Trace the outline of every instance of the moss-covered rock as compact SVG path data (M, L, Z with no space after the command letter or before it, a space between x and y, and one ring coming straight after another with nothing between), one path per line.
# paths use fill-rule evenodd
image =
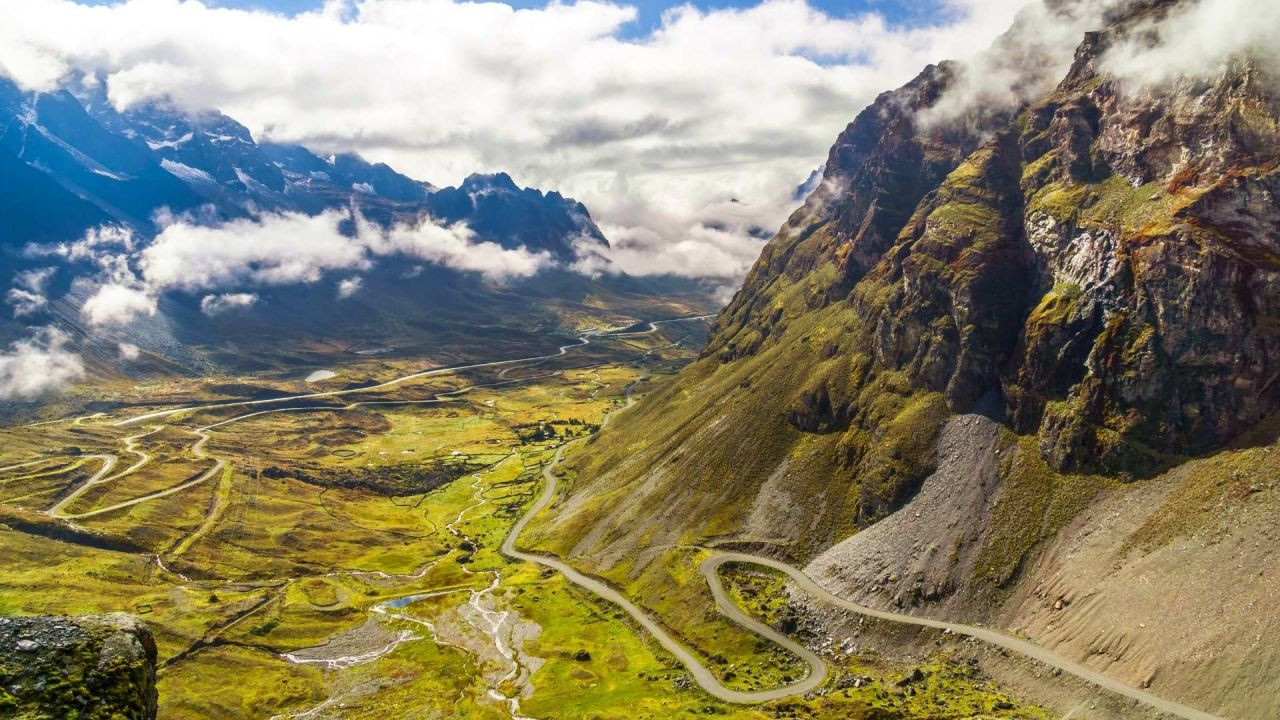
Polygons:
M127 614L72 618L45 616L0 618L0 717L30 720L151 720L157 716L156 668L157 652L152 634L142 622Z

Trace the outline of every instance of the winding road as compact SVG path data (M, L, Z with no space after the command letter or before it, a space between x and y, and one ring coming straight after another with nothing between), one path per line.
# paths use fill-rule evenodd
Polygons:
M712 314L668 319L648 322L648 330L628 332L619 331L587 333L577 337L575 342L559 347L556 353L546 355L441 367L409 374L370 386L262 399L187 406L157 411L124 419L113 424L117 427L124 427L149 420L191 411L263 405L297 400L332 397L383 389L416 379L467 370L541 361L563 356L571 349L590 344L592 337L622 337L649 334L657 331L659 325L712 318Z
M501 552L509 557L533 563L556 570L573 583L622 608L685 666L699 686L712 695L728 702L743 704L759 703L806 693L818 687L825 681L827 672L826 664L819 656L788 637L743 614L725 598L721 608L732 620L785 648L803 659L811 669L809 675L796 683L765 691L745 692L725 687L705 665L671 636L652 616L637 606L616 590L600 580L581 573L559 559L547 555L524 552L516 547L517 538L534 516L550 504L555 495L556 479L553 469L562 458L565 445L558 449L553 461L544 468L545 485L543 491L528 512L517 521L501 547Z
M581 573L556 557L518 550L517 544L519 536L536 515L546 508L555 497L556 485L555 467L562 461L567 442L543 469L545 484L541 495L511 529L501 548L504 555L557 570L573 583L619 606L681 662L702 689L721 700L742 704L753 704L804 694L822 685L828 673L827 663L818 655L767 625L747 615L730 600L719 577L719 568L728 563L752 564L783 572L801 589L819 601L859 615L886 621L937 629L977 639L996 647L1018 653L1094 685L1132 699L1165 713L1188 720L1224 720L1220 717L1160 697L1128 685L1030 642L992 629L873 609L836 596L795 567L771 558L735 552L715 552L702 562L699 569L707 583L720 612L733 622L785 648L808 664L811 673L805 678L792 684L766 691L744 692L725 687L701 661L677 642L653 617L601 580ZM628 388L626 409L635 404L631 394L634 384Z
M701 315L673 318L648 322L648 328L640 331L620 331L588 332L576 338L574 342L559 347L556 353L545 355L442 367L413 373L370 386L262 399L184 406L157 411L123 419L112 424L116 427L123 427L187 412L225 408L255 406L309 399L334 397L389 388L411 380L474 369L533 363L562 356L572 349L589 345L592 337L617 337L649 334L657 331L659 325L705 319L713 316ZM121 472L108 476L117 463L117 456L107 454L87 456L104 462L103 468L45 512L50 516L68 520L84 519L165 497L203 483L216 476L227 464L224 459L216 458L213 466L196 478L167 489L82 513L67 513L66 508L94 486L130 475L151 461L150 455L135 446L138 440L163 429L163 425L156 425L146 432L124 438L125 451L138 456L138 461ZM192 453L198 459L209 458L202 448L209 438L208 431L229 424L261 415L278 412L304 412L349 410L364 405L438 403L476 389L523 382L534 378L522 379L472 386L437 394L432 399L411 401L361 401L342 406L309 406L278 408L248 413L191 430L199 438L192 447ZM25 426L31 427L62 422L77 423L103 414L88 415L41 422ZM53 458L42 458L0 468L0 472L17 469L49 461Z
M515 523L500 548L505 556L557 570L573 583L620 607L645 629L684 666L702 689L721 700L742 704L754 704L800 695L822 686L829 670L821 656L745 613L728 598L718 572L727 563L753 564L787 574L797 587L823 603L874 619L950 631L1017 653L1168 714L1188 720L1223 720L1213 715L1137 689L1027 641L992 629L873 609L833 595L794 566L770 558L734 552L716 552L705 559L699 567L720 612L731 621L793 653L809 666L809 674L798 682L768 690L748 692L726 688L698 658L676 641L658 621L603 581L580 572L556 557L518 550L518 538L535 516L550 505L556 494L555 469L563 458L566 442L543 469L545 485L538 499ZM415 379L474 369L529 363L564 356L569 350L589 344L592 337L625 337L655 332L660 324L705 319L712 316L696 316L649 322L646 330L626 332L618 331L583 335L548 355L444 367L417 372L371 386L264 399L186 406L147 413L114 423L118 428L190 411L256 406L300 400L333 397L388 388ZM85 518L160 498L207 481L223 470L227 461L215 457L214 467L192 480L169 489L80 514L65 514L66 505L94 485L129 474L149 459L144 452L135 449L132 443L150 432L126 439L126 451L139 456L139 462L119 474L109 477L117 462L115 455L88 456L103 462L103 468L49 512L68 519ZM210 457L203 450L210 429L260 414L254 412L192 430L199 438L191 449L198 460ZM634 382L627 390L625 410L633 405ZM266 412L335 409L313 408L280 408ZM0 469L9 470L43 462L39 460ZM609 413L601 424L606 424L615 413Z
M61 518L73 520L88 518L133 506L153 500L169 496L203 483L220 473L228 464L224 458L214 458L214 465L195 478L175 486L107 506L80 513L71 514L63 512L61 508L51 509L50 514ZM203 447L210 437L202 428L192 431L199 438L192 446L193 456L200 460L209 458Z
M262 399L178 407L137 416L116 422L115 427L122 427L162 417L166 417L183 412L237 407L254 406L298 400L332 397L384 389L415 379L467 370L552 359L566 354L570 349L589 344L589 336L580 336L575 343L560 347L556 353L548 355L444 367L413 373L370 386Z
M836 596L825 589L794 566L769 558L734 552L718 552L704 560L699 569L709 585L718 605L735 623L747 618L728 599L718 577L719 568L727 563L744 563L767 567L785 573L800 589L822 602L864 616L887 621L948 631L980 640L994 646L1015 652L1077 677L1087 682L1138 701L1160 711L1189 720L1223 720L1217 716L1153 695L1055 654L1051 651L1027 641L992 629L873 609Z

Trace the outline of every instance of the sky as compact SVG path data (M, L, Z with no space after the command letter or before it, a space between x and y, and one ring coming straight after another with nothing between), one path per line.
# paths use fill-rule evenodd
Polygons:
M937 24L948 12L941 0L812 0L809 5L834 17L851 17L873 12L881 15L892 25L914 25ZM745 8L756 4L748 0L728 0L685 2L674 2L670 0L639 0L628 3L637 9L637 18L624 32L632 36L650 32L658 26L664 11L679 5L690 4L704 11L731 8ZM257 9L286 14L295 14L318 9L324 5L323 0L210 0L209 5L228 8ZM546 0L502 0L507 4L517 8L541 8L547 4ZM112 4L105 0L91 4Z
M732 286L746 273L768 236L796 206L795 190L821 164L840 130L880 93L901 85L932 62L969 57L984 50L1030 0L704 0L690 5L658 0L564 2L424 0L128 0L91 3L68 0L0 0L0 71L31 89L51 89L80 72L105 81L111 101L119 107L165 97L192 111L218 109L245 124L258 140L301 143L319 152L354 152L436 185L454 185L473 172L508 172L522 185L557 191L584 202L612 244L610 255L586 271L696 275Z

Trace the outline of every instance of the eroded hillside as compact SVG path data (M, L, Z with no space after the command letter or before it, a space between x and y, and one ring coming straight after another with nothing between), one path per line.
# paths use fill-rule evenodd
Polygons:
M1055 85L1012 110L980 104L955 117L940 112L965 71L955 64L932 65L907 86L882 96L841 133L828 159L824 181L771 241L738 294L718 319L703 357L578 454L568 493L540 529L542 545L622 584L679 629L669 589L689 545L746 547L813 564L810 572L846 597L1013 628L1119 678L1233 717L1272 717L1279 709L1255 698L1274 697L1280 615L1252 591L1272 585L1276 525L1272 418L1280 402L1276 313L1280 306L1279 83L1266 65L1240 54L1213 75L1137 84L1113 73L1111 49L1158 41L1161 23L1191 2L1123 2L1101 17ZM1213 617L1193 632L1160 626L1167 605L1182 624ZM984 426L958 430L947 422L959 413Z

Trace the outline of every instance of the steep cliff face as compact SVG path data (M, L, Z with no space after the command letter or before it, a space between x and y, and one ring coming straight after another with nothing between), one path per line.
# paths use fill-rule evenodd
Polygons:
M0 716L39 720L46 718L79 718L89 720L151 720L157 715L156 668L156 646L149 630L132 616L118 614L97 617L63 618L46 616L0 618Z
M964 67L944 62L875 101L841 134L829 157L823 182L773 239L716 325L702 358L617 421L571 464L567 494L540 529L542 546L623 583L661 612L657 582L679 576L675 546L738 545L806 561L836 589L874 604L932 607L934 612L1027 626L1041 554L1065 532L1095 505L1143 511L1192 518L1156 547L1117 535L1118 555L1085 569L1066 566L1074 551L1061 548L1054 572L1088 587L1108 587L1113 608L1127 602L1112 571L1137 578L1145 557L1254 501L1252 472L1220 470L1271 444L1280 397L1280 204L1280 81L1246 54L1209 76L1141 84L1115 72L1108 52L1122 43L1158 41L1151 28L1190 1L1118 2L1083 36L1061 75L1016 107L978 104L961 113L939 113L965 85ZM1181 652L1209 658L1233 631L1177 647L1153 641L1140 661L1109 644L1067 650L1106 659L1136 683L1149 681ZM1172 696L1225 698L1246 671L1227 661L1199 660L1159 674ZM985 417L982 433L966 435L947 423L956 413ZM1212 551L1186 550L1187 572L1222 561ZM1248 513L1231 517L1253 538L1270 532ZM1082 615L1079 631L1116 639ZM893 522L864 537L857 533L892 515ZM958 458L984 458L971 473ZM1011 596L1023 603L996 611Z
M867 353L868 372L903 372L913 389L942 392L953 412L969 410L984 398L1019 433L1038 433L1046 459L1057 469L1143 470L1165 462L1167 453L1203 453L1236 438L1277 407L1277 336L1273 322L1280 213L1275 206L1278 111L1274 79L1245 57L1213 80L1184 79L1160 88L1125 87L1099 67L1108 47L1166 2L1086 37L1067 76L1053 92L1007 119L985 116L990 133L979 149L970 122L923 129L917 119L948 83L947 67L931 68L905 88L884 96L843 133L831 155L826 182L771 243L732 305L722 314L707 353L725 362L756 352L803 313L841 303L856 322L856 346ZM817 431L859 413L857 402L831 403L829 386L810 389L791 420L800 430ZM832 268L796 307L779 301L786 291L821 274L820 268Z

